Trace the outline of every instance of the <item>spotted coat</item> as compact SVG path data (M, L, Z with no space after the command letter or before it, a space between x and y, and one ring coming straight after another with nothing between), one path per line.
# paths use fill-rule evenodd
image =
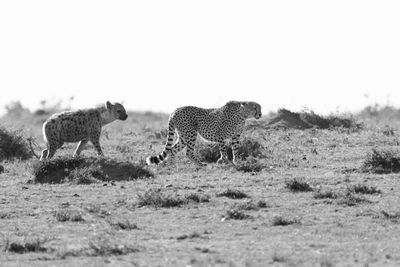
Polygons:
M47 148L42 151L41 160L52 158L57 150L66 142L79 142L74 153L74 157L78 156L88 141L91 141L99 155L103 155L103 154L100 144L101 127L115 120L127 120L127 115L123 105L117 103L111 104L108 100L105 107L73 111L67 111L55 114L45 121L43 125L43 136L47 146Z
M206 165L200 161L194 151L197 134L210 141L218 143L221 155L217 162L219 164L228 159L225 144L225 139L232 139L233 161L235 165L238 154L239 138L244 129L245 121L248 118L255 118L259 119L261 116L261 106L255 102L248 102L230 101L220 108L208 109L192 106L186 106L176 109L170 116L168 134L166 144L163 152L155 156L151 156L146 159L147 164L157 164L164 160L169 155L174 155L186 147L186 154L190 160L199 166ZM178 137L175 143L173 143L176 130L178 133Z

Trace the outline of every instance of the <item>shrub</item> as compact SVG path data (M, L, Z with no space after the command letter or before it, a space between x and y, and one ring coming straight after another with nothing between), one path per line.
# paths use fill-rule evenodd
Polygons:
M361 168L361 172L368 172L380 174L385 173L396 173L400 172L400 156L396 153L394 151L373 149L371 153L368 153L366 158L363 162Z
M300 221L296 219L293 219L285 218L281 216L275 216L272 221L272 225L275 226L285 226L295 224L300 224Z
M247 200L239 203L235 203L233 207L234 209L241 210L258 210L261 208L265 208L267 207L267 203L265 201L261 200L255 203L255 202L251 200Z
M138 250L140 249L126 245L122 244L118 244L109 240L110 239L102 238L98 238L98 240L90 241L89 244L91 251L88 256L105 256L120 255L124 255L132 253L140 251Z
M199 194L195 193L191 193L185 196L185 198L186 200L195 202L200 203L209 202L210 200L210 196L206 195Z
M62 209L57 210L55 214L56 219L61 222L70 221L75 222L84 221L84 220L80 211L64 208L60 208Z
M246 193L239 191L241 190L233 189L229 189L228 187L228 189L222 192L216 194L217 197L226 197L234 199L249 198L249 197Z
M332 190L327 190L323 191L319 189L320 190L315 191L313 195L314 198L317 199L326 199L326 198L330 199L334 199L338 198L338 194Z
M305 192L314 191L308 183L297 178L293 178L285 181L285 187L289 189L290 191L295 192Z
M188 202L184 199L180 197L175 194L174 195L165 193L160 190L149 189L143 194L138 194L138 200L137 205L138 207L149 206L168 208L173 207L178 207Z
M380 190L375 187L365 185L361 184L357 184L350 187L348 187L348 191L353 192L359 194L380 194L381 192L381 190Z
M21 253L19 254L34 252L45 252L48 250L42 245L48 240L34 239L36 240L31 240L23 242L19 241L15 241L11 242L8 240L6 240L6 244L5 245L4 250L8 252Z
M263 152L263 145L256 140L251 138L248 138L240 142L238 149L238 160L244 160L249 157L253 157L258 158L263 157L262 150ZM214 143L204 142L198 142L197 146L198 154L201 160L208 163L215 163L220 157L220 153L218 145ZM226 146L229 161L233 159L233 155L231 146L230 144Z
M347 194L341 196L337 201L338 204L340 205L351 206L355 206L358 204L367 203L371 203L371 201L362 196L357 195L350 192L345 193Z
M31 158L32 156L27 140L23 135L21 130L8 130L4 127L0 126L0 161L7 159L11 159L16 158L24 160Z
M131 223L129 220L125 219L119 219L115 220L109 219L108 222L112 227L118 230L135 230L140 228L134 223Z
M251 218L251 216L237 209L230 209L226 211L226 215L224 217L225 219L229 219L240 220L247 219Z
M247 161L242 161L237 164L236 169L236 170L244 172L249 172L254 173L259 172L265 168L265 165L255 158L253 157L251 157L246 160Z
M97 166L92 166L88 167L78 168L72 170L66 178L67 181L77 184L89 184L98 183L101 181L105 181L107 178L103 173L101 169Z

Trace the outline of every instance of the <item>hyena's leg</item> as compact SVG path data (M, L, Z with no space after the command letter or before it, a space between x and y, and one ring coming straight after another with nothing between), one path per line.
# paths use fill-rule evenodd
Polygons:
M79 142L73 155L73 157L78 157L83 149L85 148L83 147L87 144L89 140L85 139L83 140L82 140Z
M91 138L90 140L94 146L97 152L97 153L99 156L103 156L103 153L100 145L100 141L99 138Z
M186 143L187 147L186 154L189 159L197 165L201 167L201 166L205 166L206 164L201 162L197 155L195 153L194 149L197 136L197 131L193 130L195 131L190 131L185 134L186 138Z
M54 156L54 155L57 149L61 148L61 147L63 144L63 142L59 141L50 141L48 145L48 150L47 157L45 158L50 159Z

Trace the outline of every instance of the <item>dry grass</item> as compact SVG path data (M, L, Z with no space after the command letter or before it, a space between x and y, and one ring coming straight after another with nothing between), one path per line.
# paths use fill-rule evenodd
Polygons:
M42 163L30 158L26 160L10 159L2 161L5 171L0 174L0 265L21 266L43 265L66 266L190 266L375 266L399 266L398 232L400 228L398 197L400 190L396 166L399 122L395 120L389 121L378 113L366 121L365 127L354 130L345 126L317 129L269 128L267 119L249 121L243 140L240 164L251 170L247 172L230 165L217 166L214 161L204 168L197 168L186 157L184 151L176 156L175 160L158 166L147 167L143 164L145 157L161 151L164 145L168 116L163 114L141 113L129 114L128 121L115 123L104 128L101 142L106 158L98 158L90 145L82 154L82 158L72 160L71 152L76 144L66 144L64 149L60 149L53 160ZM36 140L41 140L41 118L25 113L19 120ZM261 167L256 171L252 166ZM37 145L44 148L43 142Z

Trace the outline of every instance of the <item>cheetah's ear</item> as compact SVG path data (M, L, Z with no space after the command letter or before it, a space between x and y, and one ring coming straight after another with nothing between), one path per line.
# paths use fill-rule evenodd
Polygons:
M111 111L112 105L108 100L106 103L106 107L109 111L110 109Z

